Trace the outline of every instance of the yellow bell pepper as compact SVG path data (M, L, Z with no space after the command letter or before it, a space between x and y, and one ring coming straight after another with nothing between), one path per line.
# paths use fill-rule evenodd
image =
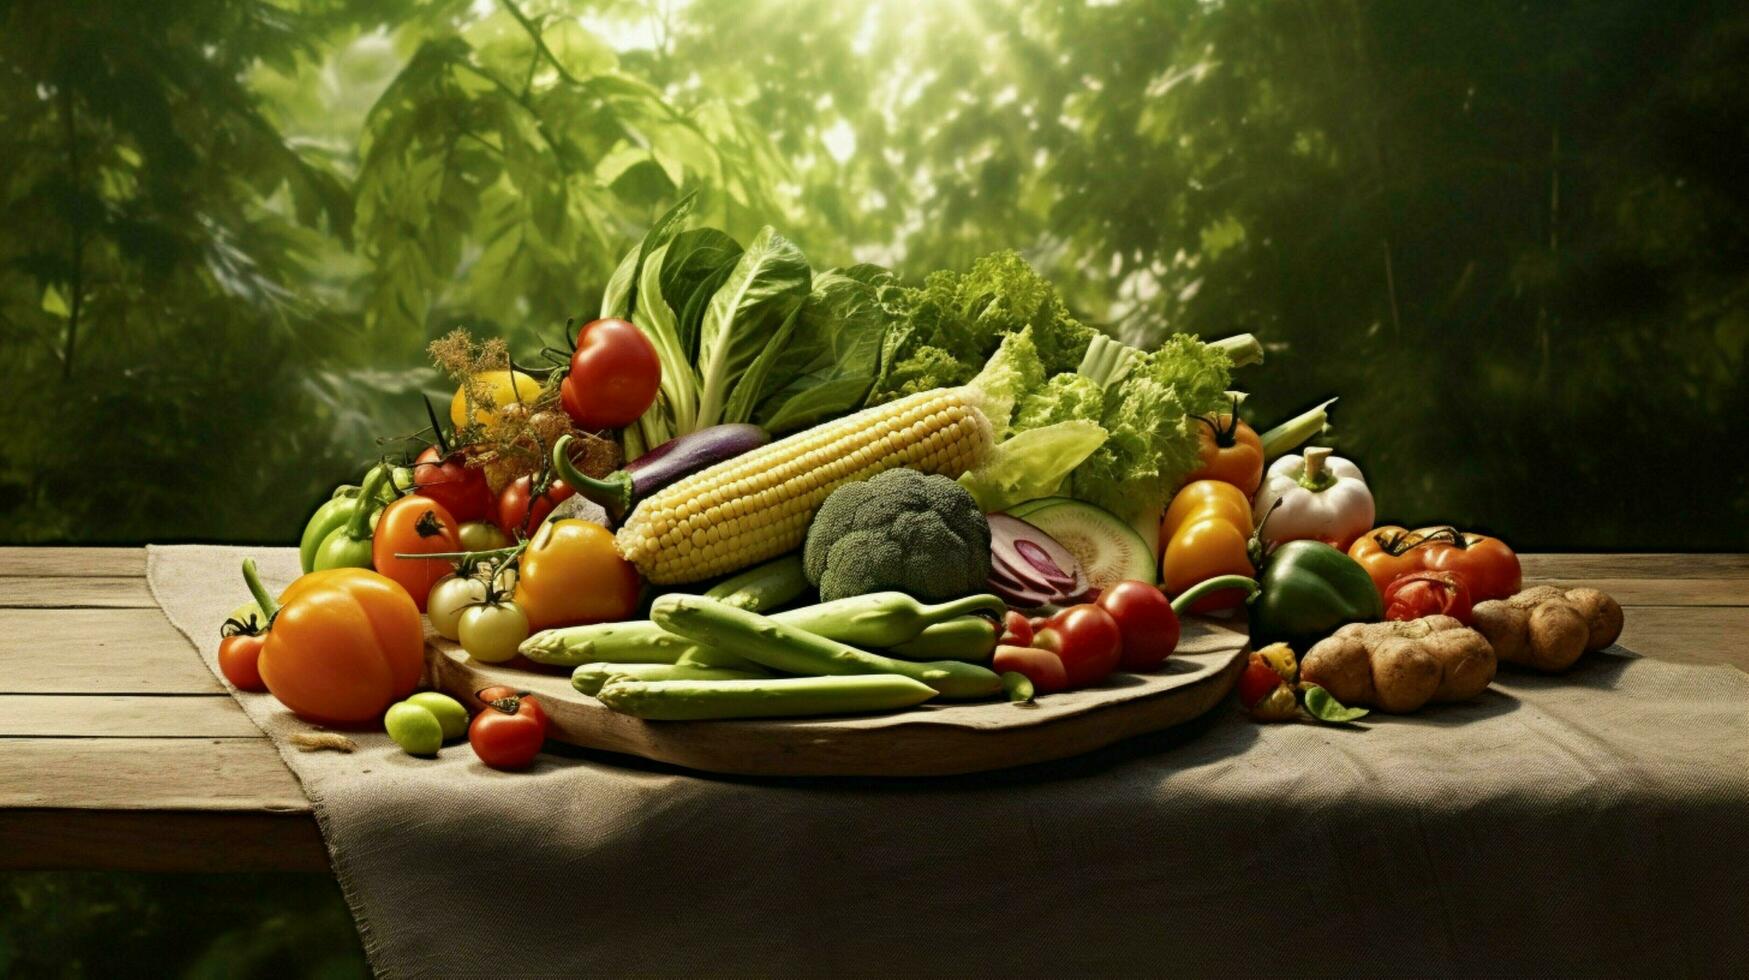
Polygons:
M1164 544L1161 583L1169 595L1177 596L1202 581L1221 575L1251 575L1255 572L1247 550L1252 531L1251 505L1244 492L1231 483L1207 479L1190 482L1175 495L1161 522L1160 537ZM1244 603L1245 593L1233 590L1222 590L1195 601L1189 608L1195 613L1236 607Z

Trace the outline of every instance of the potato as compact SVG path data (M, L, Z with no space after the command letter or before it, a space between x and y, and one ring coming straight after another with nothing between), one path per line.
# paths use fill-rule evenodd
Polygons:
M1432 701L1444 702L1466 700L1479 694L1493 679L1496 662L1494 651L1480 634L1449 616L1432 616L1410 621L1393 621L1345 626L1311 648L1301 665L1301 682L1320 685L1344 705L1369 705L1394 714L1412 712Z
M1478 603L1473 610L1474 627L1486 638L1499 660L1553 673L1567 669L1586 652L1607 646L1618 638L1624 622L1620 605L1606 593L1588 588L1564 590L1546 585L1521 591L1508 599Z

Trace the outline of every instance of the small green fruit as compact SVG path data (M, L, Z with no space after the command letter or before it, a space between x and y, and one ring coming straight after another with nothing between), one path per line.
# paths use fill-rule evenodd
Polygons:
M424 707L404 700L390 707L385 715L384 724L388 734L408 754L419 756L434 756L443 743L443 729L436 714Z
M406 703L419 706L427 710L436 717L440 724L443 738L446 741L461 737L466 734L470 719L466 708L457 700L439 692L426 691L417 693L408 698Z

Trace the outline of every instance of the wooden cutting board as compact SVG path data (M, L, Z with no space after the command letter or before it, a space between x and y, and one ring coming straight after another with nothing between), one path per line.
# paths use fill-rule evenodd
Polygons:
M755 775L923 776L969 773L1065 758L1189 721L1210 710L1228 694L1243 668L1246 636L1209 618L1187 618L1179 649L1158 672L1115 675L1100 687L1045 696L1030 706L993 702L929 704L901 712L807 719L678 722L646 721L615 712L570 687L569 670L539 668L522 660L494 666L473 661L455 643L434 637L427 642L428 665L434 684L477 710L473 692L492 685L511 685L538 694L552 722L549 738L592 749L628 754L709 772Z

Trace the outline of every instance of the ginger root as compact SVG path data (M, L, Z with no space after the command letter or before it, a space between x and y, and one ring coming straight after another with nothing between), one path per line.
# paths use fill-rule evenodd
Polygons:
M1623 627L1623 611L1610 595L1592 588L1562 589L1545 585L1524 590L1509 598L1478 603L1473 610L1474 626L1487 640L1499 660L1553 673L1569 668L1583 653L1600 649L1616 641Z
M1450 616L1436 615L1412 620L1346 625L1312 647L1301 663L1300 678L1303 683L1319 685L1344 705L1369 705L1395 714L1415 711L1430 701L1448 702L1472 699L1487 687L1496 672L1496 657L1486 638Z

